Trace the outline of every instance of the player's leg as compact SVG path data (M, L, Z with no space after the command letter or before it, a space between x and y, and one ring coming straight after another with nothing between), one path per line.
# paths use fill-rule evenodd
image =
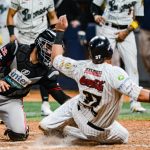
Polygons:
M112 125L105 129L106 130L106 134L105 136L102 134L101 134L97 137L101 144L126 144L128 141L129 134L126 128L124 128L121 124L116 121L114 121Z
M125 69L132 80L137 84L139 84L139 77L137 65L137 49L135 39L135 37L133 33L130 33L126 38L124 42L118 43L118 50L123 61L125 65ZM130 107L132 112L144 112L145 110L141 105L141 104L133 99L131 99L130 102Z
M6 132L5 130L5 135L7 135L11 140L15 141L19 141L26 140L29 134L29 129L27 125L26 126L26 121L25 114L23 108L23 104L22 100L18 99L11 99L13 100L8 99L6 103L5 101L5 104L1 106L2 118L3 121L7 128Z
M63 130L64 126L68 125L68 121L72 118L72 108L74 104L75 106L78 96L75 97L69 100L62 105L58 108L50 115L42 119L39 124L40 130L41 128L44 132L45 133L50 133L51 135L51 132L55 130L61 132L61 134L63 134Z
M40 87L40 91L42 99L41 111L41 115L43 116L47 116L52 113L51 108L50 110L49 100L48 102L49 98L49 97L47 89L45 89L45 86L44 88L41 84Z
M96 123L89 122L89 118L88 120L87 117L91 118L92 116L92 112L88 109L78 105L78 107L74 105L72 112L74 120L76 123L79 129L78 130L74 128L72 129L70 128L69 136L72 132L72 135L78 138L86 139L89 140L96 141L103 144L118 144L127 143L129 134L127 130L117 122L115 120L112 125L111 125L107 128L102 128L99 126L95 125ZM76 136L75 132L75 130L78 134ZM80 136L80 137L78 136L79 134Z

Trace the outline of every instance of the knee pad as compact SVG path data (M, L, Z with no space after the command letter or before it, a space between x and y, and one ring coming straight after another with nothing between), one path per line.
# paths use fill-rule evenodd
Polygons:
M25 134L13 132L12 130L8 129L5 131L4 135L6 135L7 137L7 134L9 138L13 141L24 141L28 138L29 134L29 128L28 126L26 133Z

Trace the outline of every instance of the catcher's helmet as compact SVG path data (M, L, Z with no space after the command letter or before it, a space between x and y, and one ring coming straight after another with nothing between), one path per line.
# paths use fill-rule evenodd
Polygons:
M51 31L53 30L47 29L46 30L39 34L39 35L35 40L35 47L37 48L38 52L38 60L43 64L48 67L51 67L52 66L51 61L51 51L52 45L54 42L55 36L56 36L55 32Z
M98 64L103 63L105 59L106 58L110 59L112 57L113 51L110 45L110 43L108 39L106 37L102 36L96 36L92 38L89 43L89 48L91 55L91 56L93 63Z

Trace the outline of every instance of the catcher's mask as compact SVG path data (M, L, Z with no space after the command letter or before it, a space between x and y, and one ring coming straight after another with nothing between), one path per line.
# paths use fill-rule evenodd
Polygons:
M46 67L50 68L52 66L51 61L51 55L52 45L54 42L55 37L56 35L52 30L48 29L46 29L46 30L39 34L39 35L35 40L35 47L37 48L38 54L38 58L39 62L45 65Z
M106 37L102 36L96 36L92 38L89 43L89 48L91 56L93 63L98 64L103 63L105 59L111 59L113 52L112 48L111 48L109 40Z

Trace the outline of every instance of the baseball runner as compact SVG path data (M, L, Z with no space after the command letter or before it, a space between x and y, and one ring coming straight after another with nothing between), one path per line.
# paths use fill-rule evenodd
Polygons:
M44 86L52 96L55 99L61 104L71 97L68 97L62 90L57 82L58 71L57 71L52 67L51 62L50 56L51 50L51 46L54 41L55 33L48 29L39 35L36 39L34 44L30 46L24 44L20 44L16 41L12 43L9 43L0 49L0 117L8 129L5 131L5 135L8 135L11 140L15 141L22 140L26 140L29 133L29 131L27 127L26 122L25 116L23 108L23 100L22 102L23 97L27 95L32 85L38 84Z
M118 115L120 109L121 103L121 97L123 93L139 101L146 102L150 102L150 90L143 89L133 82L124 70L116 66L111 66L111 59L113 52L109 42L107 38L103 36L96 36L92 38L89 44L89 48L91 55L91 60L78 61L62 56L63 52L62 42L63 36L64 31L68 25L67 21L66 16L61 16L56 26L57 31L55 41L52 47L52 52L51 57L53 62L53 66L63 73L67 76L73 78L77 82L79 89L80 94L68 101L57 109L50 115L44 118L39 124L41 129L48 133L54 134L54 133L59 135L64 134L75 136L75 137L89 140L93 140L104 144L116 144L127 143L129 134L127 130L120 123L115 120ZM66 126L67 122L73 118L76 127L74 127L73 122L69 122L72 126Z
M93 0L91 7L91 11L97 24L101 25L99 26L101 27L97 27L97 35L102 35L106 36L109 40L113 49L113 51L114 49L116 54L118 52L122 59L125 65L125 69L133 81L137 84L139 84L139 76L137 66L137 50L134 33L133 32L138 26L138 21L139 17L144 15L143 9L143 5L141 0ZM137 103L134 99L131 99L131 103L130 108L132 112L144 112L145 110L141 105L138 101ZM103 3L105 1L106 5L104 12L102 16L98 14L99 10L99 8ZM118 58L115 57L116 55L114 55L114 56L113 60Z
M46 29L48 28L48 24L50 24L51 28L55 28L54 27L57 21L57 18L54 6L54 1L52 0L11 0L11 5L8 13L7 22L8 27L10 35L10 41L14 41L16 38L17 36L17 41L18 39L19 43L26 44L30 45L30 44L34 43L34 41L39 34L40 33ZM49 115L51 112L50 107L48 101L48 93L44 87L40 86L40 88L42 99L41 111L41 115L46 116L44 115ZM17 30L18 28L18 33L15 33L14 35L14 24L16 24ZM14 19L15 21L16 23L14 23ZM16 17L15 15L16 13Z
M0 0L0 49L2 47L9 42L9 35L8 30L6 26L7 15L10 4L10 0Z

